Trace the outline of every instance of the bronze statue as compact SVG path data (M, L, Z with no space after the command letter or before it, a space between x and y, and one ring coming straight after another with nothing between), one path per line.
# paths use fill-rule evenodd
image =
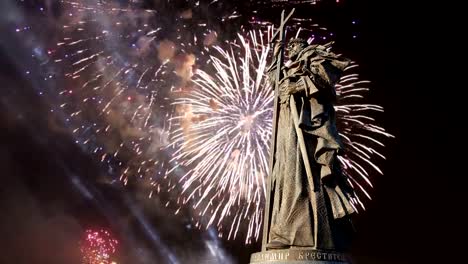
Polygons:
M342 144L336 127L334 105L336 99L335 86L350 61L330 51L332 43L321 45L316 44L312 45L300 38L290 39L286 48L288 60L283 66L284 24L293 12L285 20L283 11L281 25L276 35L280 35L274 46L274 59L267 71L270 80L275 89L275 103L272 146L272 152L270 162L270 178L267 195L262 252L253 254L250 263L269 263L269 261L287 260L304 261L300 263L317 263L313 261L331 261L343 263L347 261L341 254L348 244L352 229L350 216L354 211L350 201L354 193L346 178L341 172L337 156L342 149Z
M279 103L275 152L275 163L273 167L271 190L273 194L267 249L287 248L292 246L325 249L336 249L343 238L334 232L340 230L334 227L337 221L348 216L354 211L349 201L354 192L340 171L337 155L342 148L335 122L335 114L333 103L336 99L334 86L349 61L328 51L332 43L321 45L310 45L303 39L293 39L288 42L287 52L290 63L282 67L279 83ZM278 81L275 76L277 68L275 60L267 71L273 84ZM276 59L281 48L282 42L276 42L274 50Z

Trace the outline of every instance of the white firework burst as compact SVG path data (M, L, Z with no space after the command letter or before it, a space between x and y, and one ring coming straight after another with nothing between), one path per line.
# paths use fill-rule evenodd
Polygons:
M209 213L208 226L214 223L221 229L224 219L229 216L232 222L229 228L228 238L235 237L241 222L246 219L249 224L247 239L258 236L262 215L265 192L265 180L268 168L269 139L271 138L273 92L264 74L270 47L262 41L267 38L261 33L250 31L248 39L239 34L239 43L233 43L232 48L227 51L215 46L218 56L211 56L211 63L216 73L214 77L202 70L198 70L193 81L197 86L188 96L177 99L176 104L180 115L173 119L179 124L172 134L171 141L178 146L173 159L178 161L181 166L190 168L180 179L182 184L185 201L193 200L195 208L199 209L202 214Z

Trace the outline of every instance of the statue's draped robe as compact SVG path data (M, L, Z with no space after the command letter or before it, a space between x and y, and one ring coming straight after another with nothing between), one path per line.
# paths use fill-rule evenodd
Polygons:
M340 227L337 220L345 218L353 212L353 208L350 203L353 192L340 170L336 155L342 148L335 122L335 112L333 106L336 96L334 86L349 62L332 53L328 52L325 46L317 45L311 45L304 49L292 63L283 67L279 90L279 105L275 159L272 176L273 201L268 241L271 242L275 240L287 245L302 247L311 247L321 249L334 249L338 248L336 236ZM298 124L303 134L311 166L313 187L307 177L291 111L291 107L296 107L299 114ZM270 80L275 83L276 67L270 67L269 72ZM295 96L296 105L290 105L290 96Z

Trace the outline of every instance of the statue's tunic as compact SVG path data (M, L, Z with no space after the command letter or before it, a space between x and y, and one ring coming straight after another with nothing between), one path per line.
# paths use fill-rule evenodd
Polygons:
M338 225L337 219L344 218L353 212L353 208L349 202L353 192L339 168L337 154L342 148L335 122L335 112L333 106L336 97L334 86L349 62L332 53L326 51L326 46L312 45L304 49L292 63L283 67L279 90L279 101L276 150L272 178L273 201L268 241L278 241L289 246L310 247L321 249L336 249L338 245L334 233L342 224ZM294 118L290 110L295 106L299 114L299 126L303 134L311 166L313 187L309 184L295 128ZM268 73L273 84L276 71L275 67L271 67ZM290 105L290 96L295 96L296 105Z

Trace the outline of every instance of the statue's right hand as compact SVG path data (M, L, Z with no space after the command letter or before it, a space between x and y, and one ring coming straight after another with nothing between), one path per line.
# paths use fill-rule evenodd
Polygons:
M273 53L275 57L278 55L281 49L281 47L282 49L284 45L282 41L276 41L272 44L274 45L273 49Z

